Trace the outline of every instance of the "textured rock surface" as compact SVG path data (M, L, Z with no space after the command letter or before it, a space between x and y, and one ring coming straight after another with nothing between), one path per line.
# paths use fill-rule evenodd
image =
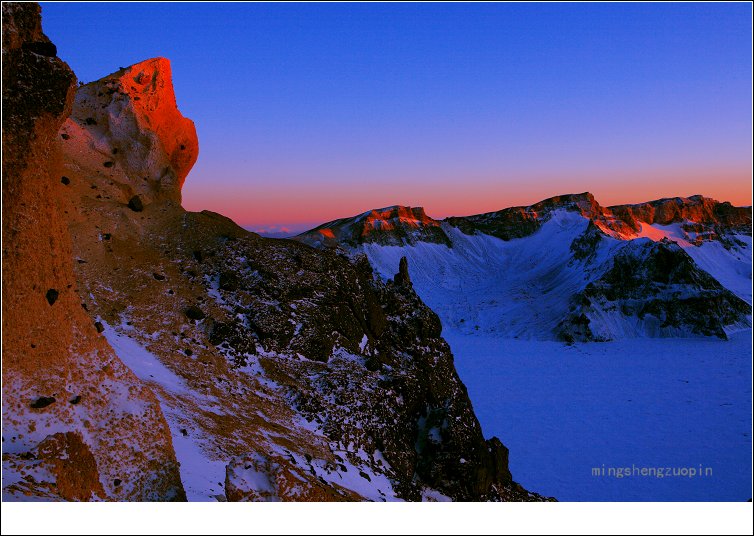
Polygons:
M158 200L170 200L180 203L181 186L198 156L198 142L193 122L182 116L177 107L173 88L170 62L163 58L154 58L120 70L98 81L87 84L78 89L73 112L60 131L70 146L85 145L89 149L78 154L80 160L88 159L81 165L89 165L106 175L123 176L133 179L119 181L126 189L123 193L127 203L138 195L138 203L146 204Z
M664 225L682 222L692 222L713 228L718 227L727 230L736 230L747 235L751 233L751 223L752 215L751 208L745 207L736 207L727 202L721 202L698 195L687 198L678 197L662 199L638 204L613 206L609 208L617 217L624 221L635 230L639 231L639 222Z
M598 217L601 213L601 207L590 193L564 195L553 197L527 207L513 207L490 213L464 217L452 217L445 220L451 225L458 228L466 234L482 233L506 240L528 236L540 228L554 210L561 209L577 212L588 218Z
M3 3L3 366L3 479L5 499L26 499L27 495L57 499L181 499L183 492L167 426L153 395L119 360L95 328L91 317L82 309L73 268L72 245L66 222L58 130L70 111L77 81L68 66L55 56L55 48L42 33L39 5Z
M698 195L687 198L678 197L631 205L601 206L591 193L556 196L527 207L513 207L494 212L472 216L447 218L446 222L468 234L483 233L506 240L528 236L540 228L549 218L552 211L561 209L578 213L588 219L605 235L623 239L633 238L642 230L642 224L668 225L678 223L684 224L684 229L695 234L697 244L707 240L719 240L725 243L726 235L733 233L751 234L752 211L750 207L736 207L727 202L721 202Z
M342 247L351 248L363 244L374 243L384 245L412 245L418 242L440 243L451 246L451 241L442 227L443 222L469 235L483 234L507 240L530 236L549 220L555 210L564 210L577 213L591 221L602 235L623 239L635 238L643 225L681 223L686 231L692 233L697 244L710 240L718 240L727 245L727 235L734 233L751 234L752 211L747 207L736 207L727 202L721 202L698 195L687 198L669 198L633 205L601 206L590 192L552 197L529 206L510 207L499 211L462 217L450 217L443 220L436 220L426 215L423 209L397 206L370 211L358 216L332 221L299 235L296 239L315 247Z
M669 241L653 242L641 241L624 248L614 257L608 270L572 299L574 305L572 311L559 327L560 338L569 342L577 341L610 340L609 336L591 323L593 318L618 313L628 317L635 317L637 322L645 325L642 330L656 336L673 336L691 334L727 339L725 328L739 323L744 326L746 315L751 315L751 306L728 290L707 273L700 269L681 247Z

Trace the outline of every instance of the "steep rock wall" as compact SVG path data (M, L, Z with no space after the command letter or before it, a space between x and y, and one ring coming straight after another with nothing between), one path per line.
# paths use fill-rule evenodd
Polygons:
M167 500L184 498L170 435L154 395L117 358L82 306L73 269L72 245L67 223L58 130L70 112L77 84L73 72L56 55L56 48L42 32L39 5L28 3L3 3L3 349L3 428L4 498L15 499L44 496L59 499ZM74 465L65 459L84 460Z

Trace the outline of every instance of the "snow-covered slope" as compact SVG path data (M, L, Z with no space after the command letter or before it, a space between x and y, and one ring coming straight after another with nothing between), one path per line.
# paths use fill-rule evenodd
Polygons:
M752 305L752 235L736 233L732 235L733 241L728 244L715 240L704 241L694 244L695 234L684 231L681 224L660 225L641 223L641 230L636 236L649 238L656 242L665 238L678 244L696 263L699 267L711 275L723 285L748 303Z
M467 235L447 224L442 227L451 239L452 247L439 244L419 243L402 247L364 244L357 250L366 254L377 273L386 280L395 274L401 257L407 257L410 276L415 288L424 301L441 316L445 325L468 331L489 331L512 337L536 338L542 333L551 332L566 313L570 296L583 289L587 282L582 270L570 263L570 243L585 230L587 221L576 214L563 211L557 214L538 232L529 238L506 241L486 235Z

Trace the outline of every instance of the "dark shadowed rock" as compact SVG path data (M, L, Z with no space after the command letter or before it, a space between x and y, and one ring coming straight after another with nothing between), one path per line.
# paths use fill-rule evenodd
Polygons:
M404 255L399 262L399 269L398 273L394 276L394 284L401 286L411 286L411 282L408 270L407 258Z
M196 306L188 306L184 312L186 317L192 320L201 320L206 317L205 313L199 308Z
M59 292L55 289L49 289L46 293L45 297L49 304L49 305L53 305L57 300L59 296Z
M725 288L704 270L700 269L683 249L672 241L630 243L614 256L611 267L601 276L587 285L584 291L573 296L571 313L560 323L557 334L565 342L610 340L610 336L597 331L591 319L618 310L622 315L636 317L654 337L687 331L695 334L726 339L725 326L746 323L752 308L744 301Z
M226 291L234 291L238 289L239 285L239 278L235 273L228 271L221 273L219 277L219 288Z
M144 207L141 199L138 195L134 195L136 196L131 197L128 203L128 207L135 212L141 212Z
M37 42L28 42L23 44L22 48L35 54L48 57L55 57L57 54L57 49L55 45L50 42L39 41Z
M43 396L38 398L33 402L32 402L30 406L35 409L40 409L45 408L56 402L56 399L53 397L49 397Z

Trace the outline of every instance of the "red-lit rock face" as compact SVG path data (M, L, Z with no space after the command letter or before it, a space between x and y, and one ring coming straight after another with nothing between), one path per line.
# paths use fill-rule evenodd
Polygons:
M428 226L440 227L439 222L427 216L422 207L393 206L388 208L373 210L366 214L361 221L361 236L366 236L375 231L379 232L382 231L387 232L402 227L417 229L421 227Z
M751 209L743 207L736 207L726 202L719 202L713 199L696 195L688 198L679 197L662 199L639 204L610 207L613 213L629 225L638 230L637 222L652 224L668 225L673 223L686 222L694 224L715 225L745 230L751 228Z
M298 236L298 240L316 247L352 246L365 243L392 245L412 244L420 241L450 244L443 225L454 227L467 234L486 234L506 240L526 237L537 231L558 210L575 212L588 219L599 232L624 241L640 236L644 225L681 223L684 230L695 233L695 243L716 239L720 233L751 233L752 210L747 207L736 207L727 202L721 202L700 196L669 198L633 205L601 206L590 192L552 197L529 206L512 207L493 212L461 217L450 217L440 221L428 217L422 208L396 206L370 211L358 216L333 221Z
M299 239L314 246L336 247L338 243L353 245L364 243L375 243L385 245L397 245L421 241L448 244L448 239L441 226L441 222L428 216L422 207L410 207L398 205L384 208L372 210L357 216L328 223L300 236Z
M154 58L120 70L100 80L80 87L77 93L71 117L60 131L68 137L66 145L75 150L77 159L91 166L92 170L113 176L115 181L130 187L132 195L141 195L146 203L157 200L168 199L180 202L180 190L198 155L198 140L193 122L182 116L177 107L172 81L170 63L165 58Z
M196 161L198 154L198 141L194 124L191 120L182 116L177 107L172 81L172 75L169 60L162 58L155 58L137 64L125 70L121 78L120 89L131 98L134 112L138 120L143 122L145 129L155 133L170 164L176 175L178 186L182 187L188 173Z
M683 223L685 227L698 233L705 233L712 237L715 230L751 233L751 208L736 207L727 202L721 202L698 195L687 198L680 197L656 200L634 205L601 206L590 193L557 196L526 207L512 207L495 212L465 217L447 219L448 223L468 234L479 232L496 236L505 240L524 237L536 231L550 216L554 210L565 210L577 212L594 223L601 232L619 239L633 239L642 229L642 224L668 225L674 223Z

